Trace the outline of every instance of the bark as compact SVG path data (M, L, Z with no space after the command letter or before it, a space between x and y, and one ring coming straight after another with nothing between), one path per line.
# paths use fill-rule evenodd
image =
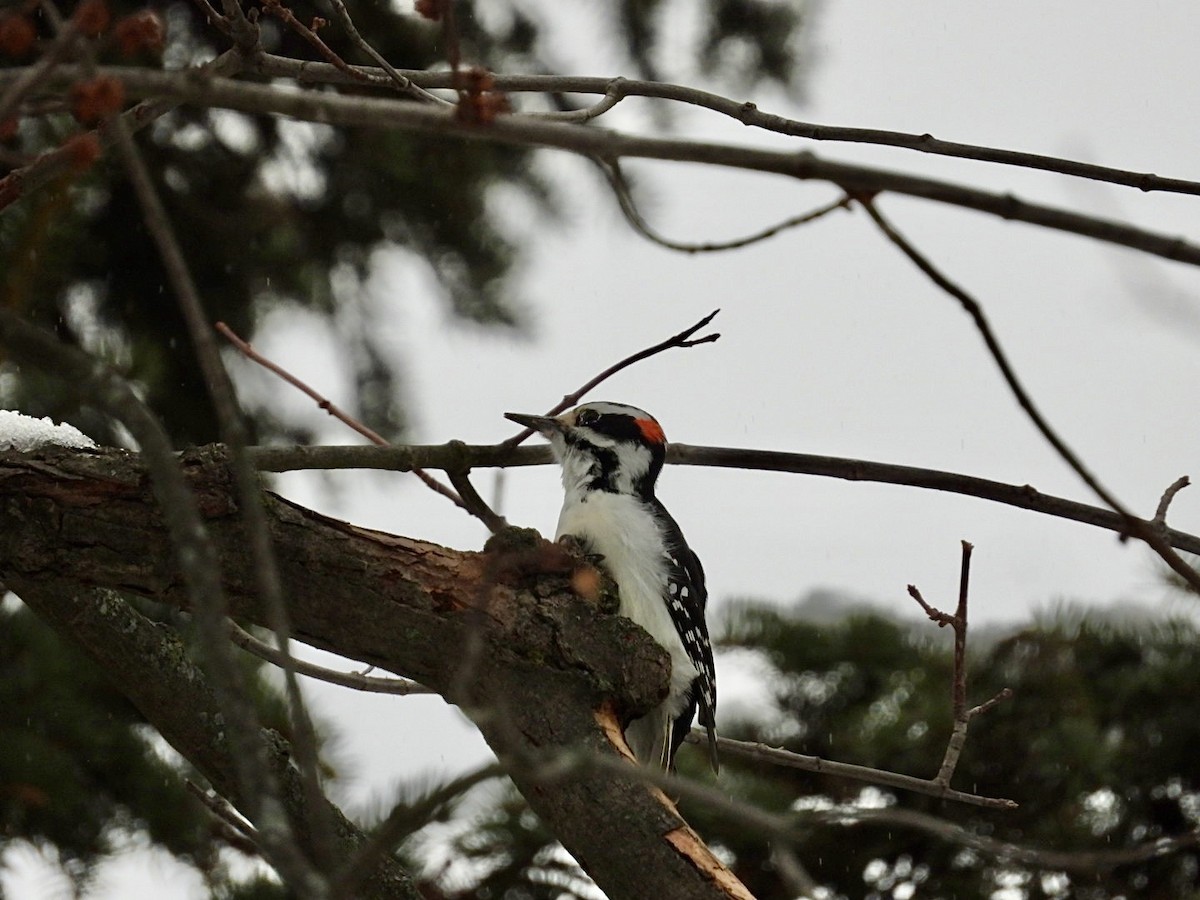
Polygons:
M463 552L338 522L266 493L264 498L297 639L420 681L462 706L501 758L513 760L512 778L531 806L612 900L748 897L746 891L693 835L663 795L643 782L586 764L589 758L618 755L619 723L654 706L667 688L667 657L639 628L575 594L568 569L545 545L518 537L488 553ZM150 677L130 678L116 653L103 651L102 631L85 627L98 611L97 588L111 588L182 606L186 597L162 519L138 456L124 452L47 449L36 454L0 453L0 580L59 628L68 631L110 670L151 722L218 785L232 775L203 722L204 707L188 708L174 692L136 682L154 679L156 663L149 648L135 649ZM186 453L181 462L220 554L223 580L232 616L251 624L264 622L246 537L222 449L204 448ZM567 750L580 764L554 774L538 761Z

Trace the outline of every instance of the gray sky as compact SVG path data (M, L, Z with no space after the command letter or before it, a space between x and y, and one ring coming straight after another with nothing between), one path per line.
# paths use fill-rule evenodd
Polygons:
M381 258L371 305L404 362L416 408L415 442L491 442L511 434L504 410L540 412L600 369L720 308L718 344L665 354L617 376L594 396L641 405L656 415L673 441L838 455L952 470L1093 502L1085 488L1035 432L1010 397L965 315L882 239L863 213L843 213L746 250L703 256L673 254L632 235L584 162L545 154L541 164L573 192L568 227L533 232L523 283L534 328L527 339L504 339L447 322L426 275L406 260ZM887 3L827 3L811 37L815 57L804 106L772 93L753 96L763 109L812 121L903 130L1200 180L1200 54L1200 4L1169 3L892 1ZM1165 487L1181 474L1199 475L1190 385L1200 382L1200 271L1086 240L921 201L885 196L879 204L904 233L983 304L1014 365L1053 425L1124 501L1148 515ZM1144 549L1119 544L1110 533L961 497L788 475L672 467L662 477L661 494L706 564L715 610L734 595L788 603L817 587L833 588L911 612L903 586L915 581L931 601L949 604L956 587L960 538L975 542L971 612L976 621L1012 620L1064 598L1096 603L1166 603L1157 568ZM319 710L342 730L350 805L418 772L454 773L486 752L475 733L437 699L368 697L321 685L313 688ZM651 200L642 211L661 232L681 241L738 237L837 196L830 186L691 166L630 164ZM826 144L811 148L826 158L871 162L1089 211L1197 240L1197 201L895 150ZM468 549L482 546L483 528L405 477L341 472L332 493L311 476L288 476L279 483L289 497L358 523ZM333 344L315 345L303 326L280 322L258 345L339 402L348 400ZM203 896L175 865L137 855L104 870L95 897L132 896L153 880L153 897ZM503 508L510 521L552 532L560 498L556 470L541 468L508 473ZM699 111L676 114L679 134L758 145L810 148ZM55 882L24 856L4 883L15 900L45 896ZM1174 527L1200 532L1200 493L1182 492L1171 509ZM584 74L616 74L600 48L586 47L568 68ZM632 103L607 124L632 130L651 127L644 108ZM717 660L725 699L754 691ZM697 83L689 71L667 72L666 79ZM513 206L514 229L532 230ZM330 425L328 442L352 442ZM277 385L281 404L302 402Z

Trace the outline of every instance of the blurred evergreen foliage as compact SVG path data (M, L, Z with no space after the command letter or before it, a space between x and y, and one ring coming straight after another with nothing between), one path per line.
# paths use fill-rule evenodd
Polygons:
M545 216L553 216L567 199L564 191L539 176L528 150L390 131L320 126L219 110L181 106L137 137L184 248L209 316L250 337L266 311L284 302L317 314L337 327L337 340L357 389L358 415L387 438L399 438L404 428L404 402L396 360L365 315L360 291L376 249L400 248L436 282L452 316L498 329L520 327L530 314L509 278L522 251L491 199L500 184L518 190ZM111 159L32 194L0 212L0 301L71 340L103 352L145 388L147 398L180 445L216 440L214 417L159 257L143 225L135 196L119 165ZM748 85L766 80L790 86L798 84L801 7L771 0L708 0L696 13L710 24L691 49L715 84L726 76ZM550 59L568 59L570 47L546 46L546 21L578 18L582 29L598 19L585 3L536 5L458 0L455 9L464 60L499 71L554 72ZM360 32L392 63L404 69L446 65L440 27L414 14L409 3L351 0L346 4ZM655 73L667 37L678 55L679 13L654 0L622 3L599 15L606 32L572 37L627 50L627 63L641 74ZM113 20L148 7L157 10L168 28L161 62L142 51L136 62L177 66L209 58L228 46L221 34L202 20L198 3L181 0L108 0ZM68 388L23 372L19 379L0 380L0 404L72 421L104 443L112 435L102 420L79 413ZM79 128L65 112L24 119L15 135L0 143L0 176L37 152L59 145ZM351 62L364 62L321 1L299 0L287 4L300 21L331 20L320 32L329 46ZM298 58L314 58L311 45L266 13L261 17L265 49ZM258 408L251 423L260 435L306 439L306 429ZM114 42L107 43L103 61L130 64ZM30 17L46 39L51 32L39 13ZM5 58L0 50L0 66L28 63L30 58ZM62 1L63 14L70 14L78 2Z
M1183 621L1123 622L1067 613L1026 628L979 632L970 646L969 704L981 703L1008 685L1016 695L974 720L953 783L960 789L1017 800L1018 811L992 811L819 775L726 757L718 783L723 791L766 810L796 813L864 800L932 814L992 838L1047 851L1116 851L1200 828L1200 635L1195 624ZM937 773L950 731L951 634L927 622L901 621L861 607L833 616L825 603L803 603L790 608L743 601L727 611L724 647L757 660L771 712L750 717L728 708L722 712L723 734L826 758L924 777ZM1071 873L1000 861L919 831L883 824L811 825L795 850L816 882L847 898L970 897L1086 898L1184 898L1200 893L1200 849L1190 848L1134 864ZM560 865L549 835L540 832L520 798L509 798L478 813L453 846L459 858L477 863L486 876L447 894L459 900L511 897L523 900L595 896L594 890L548 879ZM684 801L680 812L727 859L758 900L789 900L793 896L774 868L768 843L744 825ZM682 776L711 780L703 755L687 749L679 755Z

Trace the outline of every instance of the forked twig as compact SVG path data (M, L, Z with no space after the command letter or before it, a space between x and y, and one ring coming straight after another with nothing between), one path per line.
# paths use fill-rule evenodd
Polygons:
M314 30L300 21L288 7L284 6L280 0L262 0L262 8L282 21L314 47L321 56L338 69L358 81L369 82L370 76L354 68L324 42Z
M1012 697L1012 690L1006 687L988 701L970 709L966 707L967 685L966 648L970 564L973 545L964 540L962 544L962 554L958 602L955 614L949 614L928 604L914 584L907 585L908 593L922 608L930 619L942 627L950 624L954 632L952 702L953 727L940 769L932 780L934 784L948 786L963 750L970 721L976 716L984 713L1001 701Z
M453 104L417 86L408 78L396 70L387 59L361 36L342 0L328 0L343 29L354 43L383 69L400 90L426 102L448 106Z
M691 336L709 324L720 311L718 308L691 326L659 343L631 355L604 370L575 391L564 396L561 401L545 414L553 417L574 405L589 391L618 372L636 363L669 349L677 347L686 348L717 341L721 336L718 332L695 339ZM534 433L531 429L525 429L498 445L505 448L510 448L520 444Z

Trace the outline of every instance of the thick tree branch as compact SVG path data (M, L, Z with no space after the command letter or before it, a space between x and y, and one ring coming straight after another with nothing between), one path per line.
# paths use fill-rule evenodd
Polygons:
M546 544L519 541L487 554L460 552L327 519L268 495L265 504L297 636L309 643L420 681L447 696L473 715L488 743L503 749L516 737L523 752L552 753L567 749L614 762L614 767L587 766L546 786L540 774L515 768L512 777L535 811L613 900L651 896L665 900L728 900L731 875L694 838L674 809L638 777L622 778L624 763L615 746L623 721L654 706L666 690L668 660L659 647L627 619L599 613L573 593L563 575L532 579L523 572L546 568ZM20 596L37 598L46 591L110 585L176 605L186 601L171 561L170 545L137 457L118 450L84 453L50 449L35 456L0 453L0 580ZM250 623L263 623L264 616L224 454L212 448L186 453L182 461L223 563L221 571L232 614ZM463 649L474 630L484 647L471 661L470 678L462 678Z

